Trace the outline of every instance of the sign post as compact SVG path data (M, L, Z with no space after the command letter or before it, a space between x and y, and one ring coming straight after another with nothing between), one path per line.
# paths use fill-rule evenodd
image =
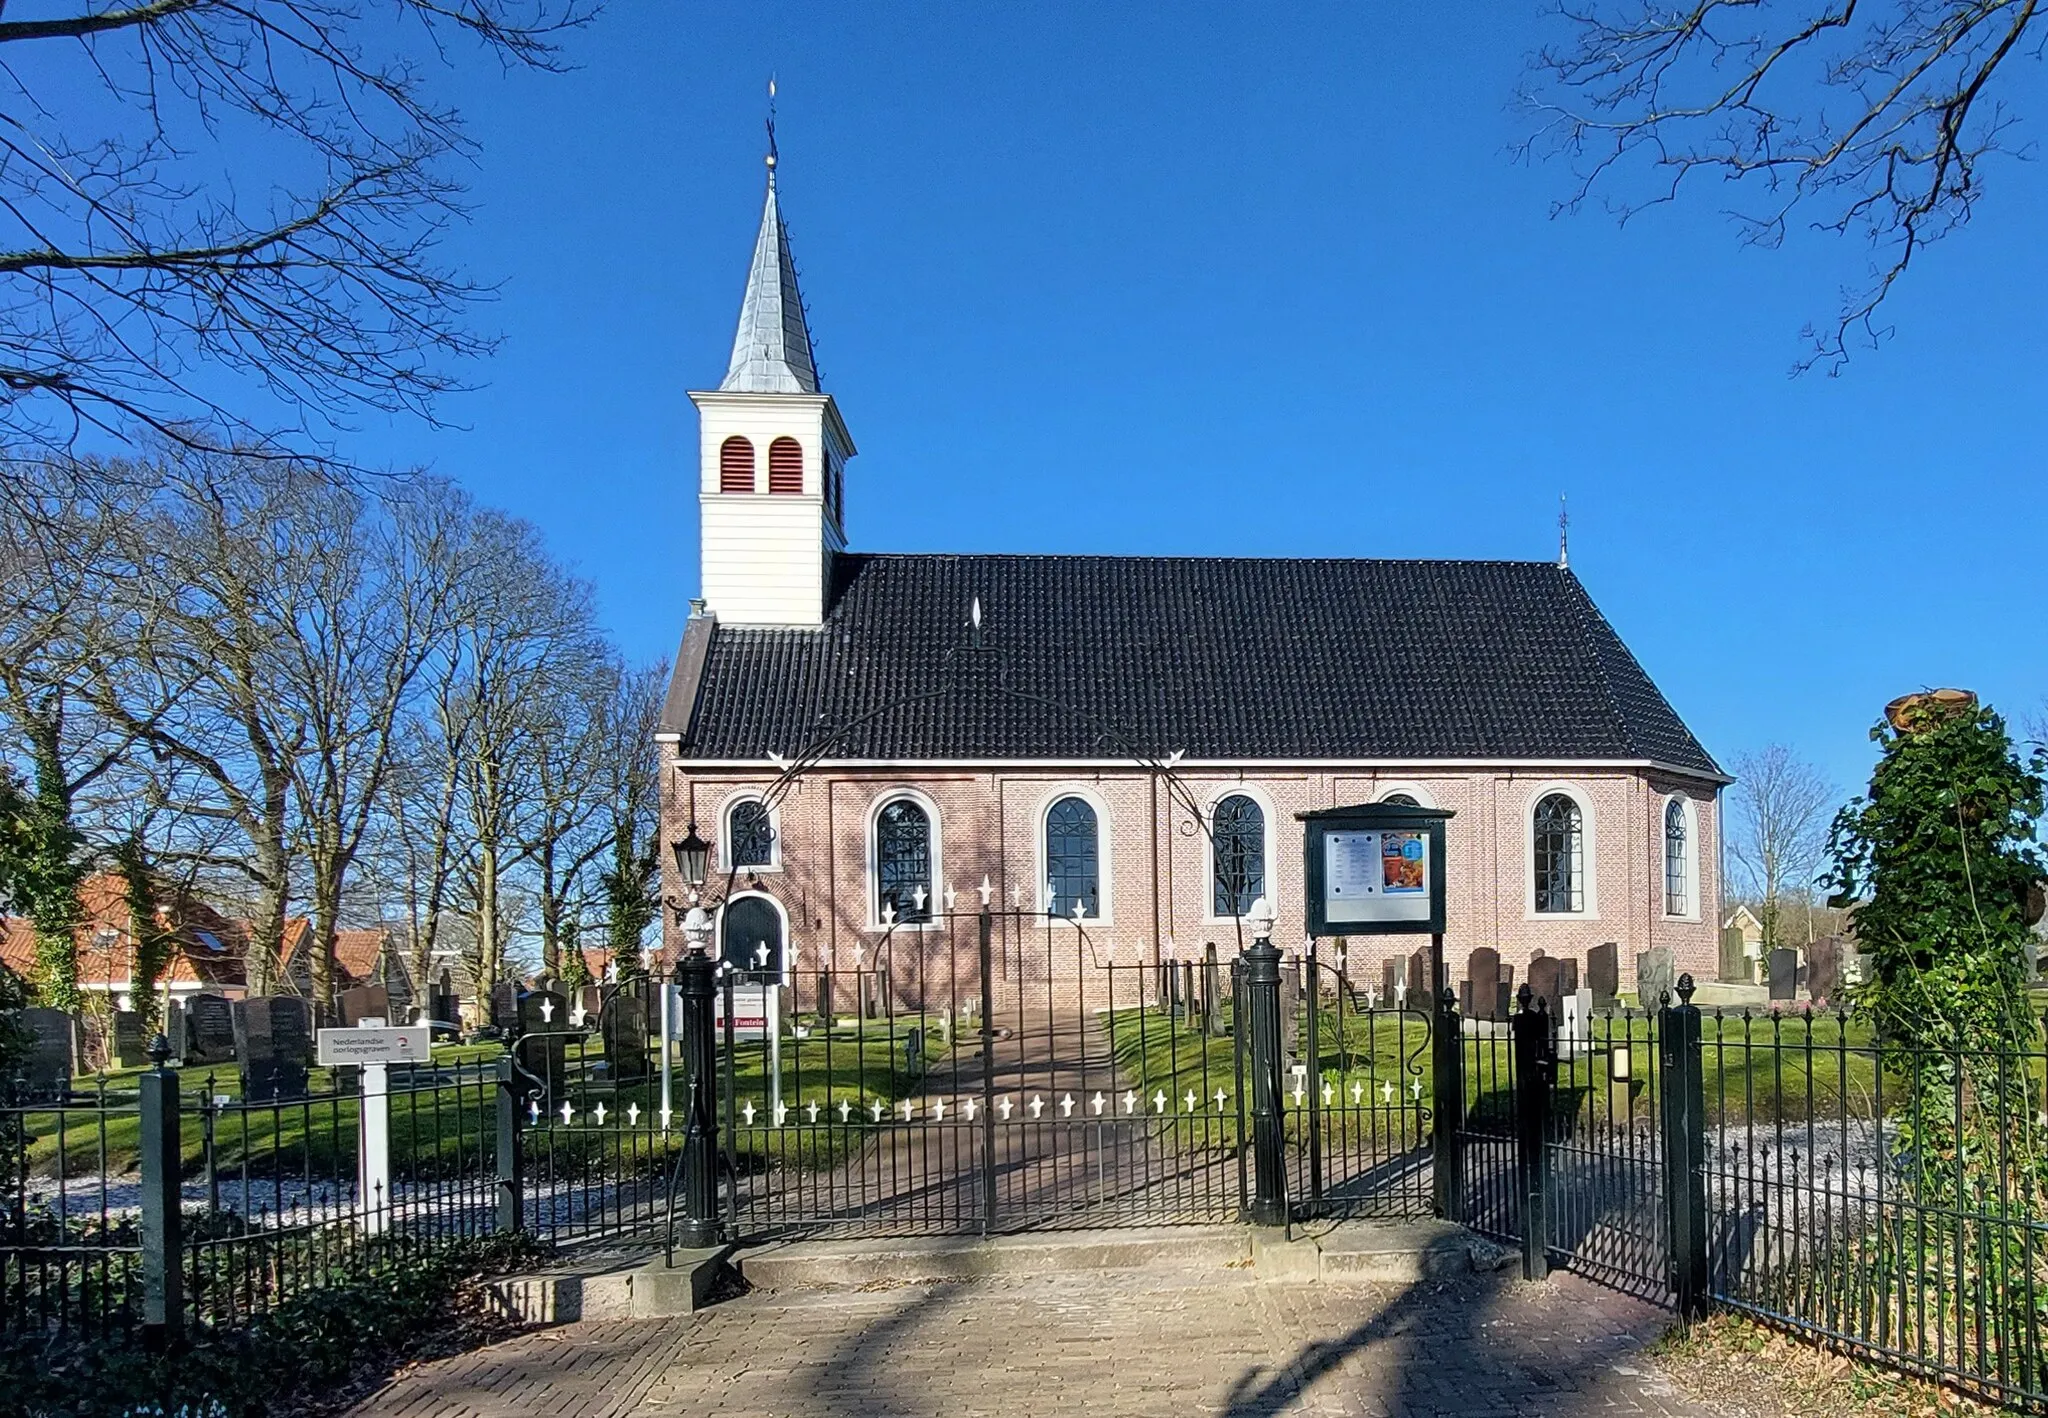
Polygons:
M317 1034L318 1062L324 1066L355 1064L361 1066L358 1153L358 1206L363 1232L374 1236L387 1230L391 1203L389 1103L389 1065L425 1062L430 1058L430 1026L422 1025L389 1028L380 1021L353 1028L321 1029Z

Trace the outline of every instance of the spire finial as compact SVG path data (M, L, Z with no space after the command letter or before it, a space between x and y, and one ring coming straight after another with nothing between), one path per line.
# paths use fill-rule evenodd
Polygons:
M1560 493L1560 508L1558 520L1559 534L1559 554L1557 564L1560 569L1568 569L1568 530L1569 520L1565 493Z
M767 84L768 103L766 120L767 140L767 150L765 161L770 187L774 185L778 156L775 131L777 82L772 73Z

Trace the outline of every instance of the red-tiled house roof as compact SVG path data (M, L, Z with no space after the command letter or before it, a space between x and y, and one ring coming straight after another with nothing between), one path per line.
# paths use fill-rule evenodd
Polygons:
M188 898L166 906L175 933L174 946L159 984L176 988L240 989L246 986L244 960L248 938L247 923L230 920L202 902ZM79 985L85 989L119 991L130 987L134 971L134 945L124 883L111 873L89 876L79 889L82 918L74 933ZM30 975L37 966L33 924L23 917L0 917L0 959L19 974Z

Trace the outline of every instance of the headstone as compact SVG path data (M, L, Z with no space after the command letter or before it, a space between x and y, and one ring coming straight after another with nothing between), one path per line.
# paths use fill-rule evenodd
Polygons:
M76 1027L71 1015L61 1010L44 1007L29 1007L16 1012L16 1023L28 1037L28 1047L21 1074L22 1086L28 1100L60 1100L68 1093L72 1076Z
M1660 1008L1664 997L1675 990L1676 980L1675 954L1669 947L1654 947L1637 958L1637 991L1638 1007L1647 1012Z
M1731 925L1724 928L1719 934L1718 971L1719 979L1725 982L1752 983L1752 978L1742 930L1737 926Z
M1498 951L1488 947L1480 947L1469 953L1466 977L1470 985L1467 1013L1486 1020L1496 1020L1506 1016L1501 1004L1502 975Z
M1592 993L1590 989L1582 988L1565 993L1560 1017L1559 1048L1561 1056L1568 1058L1579 1058L1591 1051L1591 1036Z
M1769 952L1769 999L1774 1002L1794 1000L1797 996L1798 976L1798 951L1788 948L1775 948Z
M1203 1026L1206 1034L1220 1038L1224 1031L1221 997L1222 993L1222 974L1216 943L1208 942L1205 947L1203 967Z
M1398 988L1405 990L1407 982L1407 963L1405 959L1397 957L1383 962L1381 974L1381 996L1383 1007L1394 1007Z
M516 981L503 981L493 986L490 995L490 1026L502 1031L511 1032L519 1029L521 1023L520 998Z
M600 1018L605 1007L601 987L595 984L582 986L576 993L575 1005L581 1009L583 1020L594 1020Z
M123 1069L141 1067L148 1063L147 1040L143 1027L143 1018L139 1011L121 1010L115 1013L113 1023L113 1049L116 1067Z
M178 1054L185 1065L210 1065L230 1062L236 1058L236 1029L230 1001L224 996L201 992L184 1001L182 1014L183 1038Z
M1619 985L1617 943L1609 941L1593 947L1588 956L1587 983L1592 993L1593 1007L1597 1010L1612 1009L1616 1002Z
M1807 986L1809 998L1818 1005L1834 1003L1841 991L1842 939L1836 936L1824 936L1814 941L1808 948Z
M1575 993L1581 988L1580 969L1578 960L1573 957L1566 957L1559 960L1559 980L1562 994L1567 997Z
M1499 970L1498 982L1495 999L1495 1009L1494 1020L1505 1021L1511 1019L1515 1009L1514 968L1510 965L1502 965Z
M636 1082L646 1078L650 1071L649 1051L648 1002L636 987L620 987L597 1015L610 1077L621 1082Z
M534 990L519 999L519 1026L521 1034L516 1051L519 1067L542 1087L545 1095L542 1101L543 1108L550 1111L563 1090L567 1025L566 1016L567 1000L553 991Z
M1409 955L1407 962L1407 979L1409 984L1410 1008L1433 1009L1435 984L1432 978L1432 959L1428 949L1419 949Z
M1556 958L1540 955L1530 962L1528 982L1535 995L1543 1000L1552 1021L1561 1021L1563 1012L1563 994L1560 976L1560 963Z
M360 1026L365 1019L381 1019L390 1022L390 1002L387 988L382 985L370 985L343 990L336 996L342 1026L352 1028Z
M308 1002L300 998L279 996L250 998L236 1003L232 1012L234 1039L241 1066L244 1099L251 1102L267 1102L304 1096L312 1041L311 1012Z

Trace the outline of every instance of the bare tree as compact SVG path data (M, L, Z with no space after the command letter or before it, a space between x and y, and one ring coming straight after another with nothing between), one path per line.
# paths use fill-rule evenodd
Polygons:
M1728 844L1743 879L1743 889L1759 902L1765 948L1779 945L1788 897L1810 904L1826 848L1828 827L1838 794L1819 770L1781 744L1770 744L1759 750L1738 755L1731 765L1738 780L1734 794L1734 821Z
M465 43L507 67L557 68L556 38L591 15L585 0L401 0L372 8L354 0L61 0L32 17L0 19L0 83L9 92L0 158L0 443L14 459L38 460L94 430L130 439L143 430L186 449L332 457L331 435L354 409L433 415L437 397L456 385L447 365L489 347L465 326L465 309L487 289L434 263L436 240L462 212L457 166L472 148L455 112L431 99L424 77ZM19 463L0 462L0 496L18 490Z
M1884 332L1875 321L1880 306L1922 248L1966 224L1984 190L1985 160L2001 152L2016 120L2005 99L2024 82L2017 63L2040 57L2048 20L2040 0L1811 0L1767 5L1755 0L1684 0L1675 6L1642 0L1565 0L1557 12L1573 32L1571 43L1539 52L1525 97L1547 121L1530 147L1561 151L1573 160L1578 183L1559 209L1574 209L1599 190L1624 221L1646 207L1674 200L1693 178L1717 182L1747 242L1776 247L1797 217L1831 233L1860 235L1873 254L1865 280L1847 287L1835 319L1807 330L1812 347L1799 366L1841 369L1853 342L1874 343Z

